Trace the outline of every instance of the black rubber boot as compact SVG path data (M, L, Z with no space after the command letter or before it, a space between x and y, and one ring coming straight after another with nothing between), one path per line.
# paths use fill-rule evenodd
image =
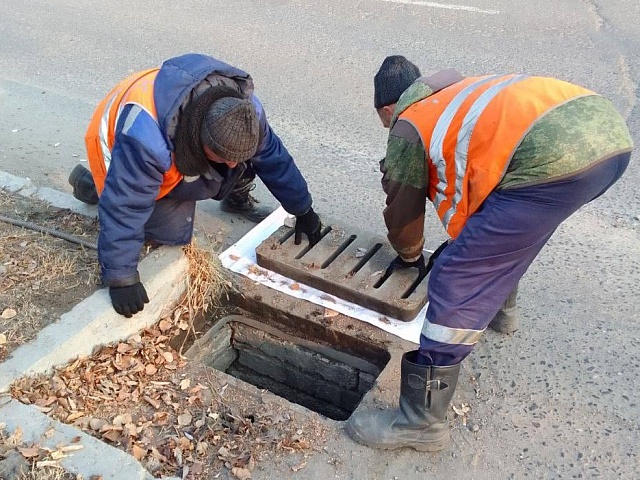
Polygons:
M518 287L516 284L516 287L509 296L500 310L489 324L489 328L497 332L505 334L512 334L519 328L517 303L516 303Z
M233 213L242 215L249 220L255 223L258 223L265 219L272 212L269 208L257 207L254 205L260 201L253 197L250 193L256 186L252 178L246 178L242 177L238 182L233 189L221 202L221 210L228 213Z
M94 205L98 204L99 199L93 178L90 171L81 165L77 165L72 171L68 179L69 182L73 188L73 194L75 198L87 204Z
M355 412L347 423L347 433L357 442L373 448L384 449L394 449L404 447L409 447L419 451L437 451L446 447L451 439L446 414L456 387L461 364L443 367L418 365L413 360L419 351L404 353L401 368L401 387L399 405L398 409L379 412Z

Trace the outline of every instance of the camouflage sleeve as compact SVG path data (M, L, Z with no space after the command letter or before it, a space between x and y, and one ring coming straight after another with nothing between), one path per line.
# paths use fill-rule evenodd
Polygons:
M424 241L424 228L425 206L427 195L428 173L424 149L415 129L406 122L398 121L390 132L387 148L386 157L380 163L380 168L383 175L382 180L382 185L386 195L386 207L383 213L388 232L389 242L401 257L409 261L417 259L422 252Z

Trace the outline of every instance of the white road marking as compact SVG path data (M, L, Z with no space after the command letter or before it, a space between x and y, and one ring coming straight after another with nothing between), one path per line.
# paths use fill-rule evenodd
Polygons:
M498 14L501 12L498 10L488 10L482 9L475 7L462 5L448 4L444 4L440 3L416 0L381 0L386 2L407 4L424 6L447 9L468 11L477 13L492 14Z

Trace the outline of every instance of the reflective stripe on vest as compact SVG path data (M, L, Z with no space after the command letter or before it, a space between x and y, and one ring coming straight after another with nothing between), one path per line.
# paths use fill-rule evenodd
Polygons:
M154 82L159 69L155 68L133 74L115 87L96 108L85 137L89 163L98 193L101 194L106 176L111 160L111 153L115 140L115 130L122 112L126 105L136 105L146 112L157 122L157 116L153 94ZM157 198L162 198L181 181L182 177L173 163L170 169L164 173L163 181Z
M484 330L480 330L464 329L448 327L432 323L425 318L421 332L427 339L446 344L469 345L475 345L479 340Z
M398 117L411 123L420 134L429 162L429 196L447 232L453 239L460 233L468 217L472 215L501 180L514 152L526 134L541 116L556 107L580 96L593 95L591 91L556 79L519 75L491 76L467 78L428 97L410 106Z

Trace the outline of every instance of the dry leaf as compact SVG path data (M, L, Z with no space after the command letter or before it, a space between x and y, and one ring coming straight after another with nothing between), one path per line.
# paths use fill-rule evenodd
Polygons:
M145 368L145 373L150 376L155 374L156 372L157 374L157 368L152 364L147 364Z
M324 318L331 318L335 317L339 315L339 312L326 308L325 309L324 314Z
M174 357L172 353L170 352L163 352L162 355L166 362L171 363L174 361Z
M112 420L112 424L116 427L121 427L128 423L132 423L132 417L130 413L129 413L118 415Z
M108 425L108 422L106 420L97 418L91 418L89 424L90 428L95 431L99 431L106 425Z
M202 456L206 454L208 450L208 446L209 446L207 442L198 442L196 446L196 453L200 456Z
M0 345L2 345L6 344L7 340L6 335L4 334L0 334Z
M229 257L231 260L236 261L240 259L242 257L240 257L236 255L230 254Z
M17 426L15 430L6 440L6 444L10 446L16 446L21 444L22 443L23 433L21 427Z
M158 327L163 333L169 330L172 326L172 325L169 321L165 320L161 320L158 325Z
M251 479L251 473L247 468L233 467L231 471L232 475L238 479L239 480L246 480Z
M2 313L0 316L4 319L10 319L14 318L17 314L17 312L15 309L11 308L6 308Z
M83 412L73 412L66 417L65 421L66 423L70 423L79 418L85 415L85 413Z
M18 451L26 458L30 458L37 457L39 454L40 448L36 446L31 447L19 448L18 447Z
M142 460L146 455L146 450L137 445L134 444L132 448L132 454L136 460Z
M59 447L62 452L71 452L80 450L84 448L84 446L82 445L68 445L66 446Z
M178 328L183 331L188 329L189 327L189 323L183 320L180 320L177 324Z
M183 379L180 383L180 388L181 390L185 390L189 388L190 386L191 380L189 379Z
M119 432L115 430L110 430L103 434L102 437L112 442L116 442L120 437L120 432Z
M186 426L190 424L192 420L192 416L190 412L186 412L178 416L177 421L178 419L178 424L182 426Z
M55 450L57 451L54 451L49 454L52 459L54 460L58 460L63 458L67 456L65 454L64 452L60 450Z
M291 469L295 472L297 472L302 469L307 465L307 462L302 462L302 463L296 466L293 466Z
M452 405L452 409L453 409L457 416L463 416L467 414L471 410L469 406L469 405L463 403L460 407L456 407L455 405Z
M146 395L142 397L144 398L143 399L153 406L155 409L159 409L161 405L160 402Z

